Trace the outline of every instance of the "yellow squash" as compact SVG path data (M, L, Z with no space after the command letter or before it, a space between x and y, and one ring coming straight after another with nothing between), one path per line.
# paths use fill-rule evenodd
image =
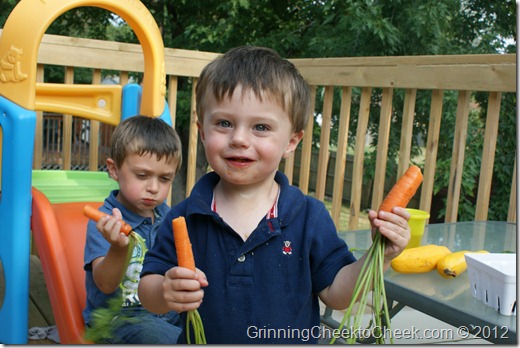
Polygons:
M467 264L465 260L465 253L489 253L485 250L475 251L462 250L464 251L453 252L441 258L437 264L437 270L439 274L443 277L448 279L456 277L464 272L467 268Z
M452 252L445 246L441 246L431 244L403 250L401 254L392 260L391 267L396 271L400 273L423 273L431 271L435 269L439 260L446 255L450 254Z

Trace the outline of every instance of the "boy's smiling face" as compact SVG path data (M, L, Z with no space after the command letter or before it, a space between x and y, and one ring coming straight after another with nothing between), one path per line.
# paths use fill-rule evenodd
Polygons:
M222 180L238 185L252 185L260 183L266 180L272 180L282 158L289 156L294 150L303 136L303 132L294 132L289 116L275 100L264 95L261 101L252 91L242 92L242 88L238 85L230 99L226 97L219 103L211 93L206 94L204 119L202 124L198 124L207 159L213 170L218 173Z

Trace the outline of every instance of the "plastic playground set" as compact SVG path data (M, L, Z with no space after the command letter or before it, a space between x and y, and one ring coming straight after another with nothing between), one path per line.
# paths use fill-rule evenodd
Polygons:
M30 247L32 234L40 257L53 312L62 344L86 343L83 339L84 324L81 313L85 303L83 255L87 218L82 215L82 208L87 203L98 206L116 185L105 172L57 171L33 170L34 138L26 135L36 133L36 110L73 115L113 125L137 114L162 118L171 125L170 113L165 98L166 90L163 41L155 20L145 6L139 0L55 0L51 1L21 0L9 15L0 38L0 207L0 238L0 257L5 285L3 302L0 308L0 344L26 344L28 336L28 312ZM68 85L36 82L38 48L46 30L58 16L71 9L84 6L99 7L117 14L131 26L140 42L144 57L144 76L142 85Z

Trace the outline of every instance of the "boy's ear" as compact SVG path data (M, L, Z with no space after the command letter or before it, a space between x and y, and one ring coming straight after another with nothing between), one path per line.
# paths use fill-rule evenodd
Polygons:
M201 140L203 143L205 140L205 136L203 128L203 125L199 122L201 121L197 121L196 124L200 134Z
M118 176L117 167L113 159L111 158L107 158L106 163L108 172L111 178L117 181L118 180Z
M299 143L303 137L304 133L303 129L302 131L293 133L291 137L284 153L283 158L288 158L295 150Z

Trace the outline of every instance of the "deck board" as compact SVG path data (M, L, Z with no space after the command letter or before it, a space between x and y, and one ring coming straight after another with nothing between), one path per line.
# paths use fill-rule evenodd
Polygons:
M30 289L29 294L32 302L33 302L48 325L54 325L55 321L52 310L42 269L40 259L36 256L32 254L30 261Z
M29 292L28 315L28 328L53 326L55 322L45 282L40 260L37 255L30 255L30 275ZM5 293L5 282L2 264L0 261L0 306L2 305ZM28 345L39 344L57 344L53 340L43 339L41 340L28 340Z
M55 325L55 320L53 314L41 265L40 259L35 255L31 255L30 260L30 267L29 306L29 328L34 327L43 327ZM53 341L48 339L44 339L40 340L28 340L28 344L57 344Z

